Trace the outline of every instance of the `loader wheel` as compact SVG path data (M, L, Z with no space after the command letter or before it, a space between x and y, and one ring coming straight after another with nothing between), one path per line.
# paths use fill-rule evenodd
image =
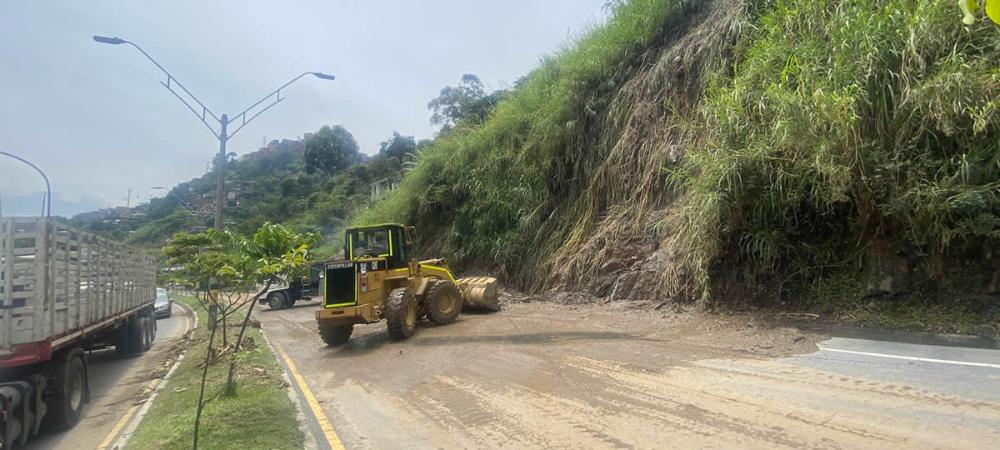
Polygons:
M428 288L425 295L425 300L428 319L439 325L445 325L454 322L460 313L462 306L462 297L460 292L455 284L444 280L433 281Z
M345 344L349 339L353 330L353 324L341 325L328 324L321 322L319 325L319 332L324 342L329 346L337 346Z
M83 359L83 351L79 349L73 349L64 354L59 359L51 361L54 378L54 384L51 393L46 400L49 409L44 418L45 426L56 431L62 431L73 427L79 422L83 406L87 399L87 381L86 370Z
M408 338L414 334L416 326L418 306L412 292L409 288L397 288L392 291L389 296L387 302L386 315L388 330L391 338L395 340L402 340Z

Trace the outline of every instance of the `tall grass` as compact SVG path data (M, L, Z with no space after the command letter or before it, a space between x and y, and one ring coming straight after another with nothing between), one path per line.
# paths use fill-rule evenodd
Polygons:
M710 138L705 146L689 149L683 169L672 174L685 196L678 224L679 252L700 288L708 289L713 268L724 255L734 255L739 264L758 274L784 267L821 268L846 264L875 238L897 242L919 254L941 253L1000 240L1000 30L986 22L965 29L956 18L953 3L928 0L837 1L781 0L758 3L764 13L743 44L745 49L731 79L721 80L707 92L701 127Z
M694 286L706 295L722 260L753 273L785 272L807 274L856 261L869 242L891 239L920 254L946 253L977 242L995 246L1000 239L1000 31L988 21L964 28L952 3L927 0L812 1L808 0L637 0L614 3L610 20L544 61L498 105L488 120L441 137L425 150L395 193L351 218L352 223L399 221L418 226L424 246L463 265L486 264L521 287L536 289L558 281L581 286L600 273L601 264L628 252L630 241L661 239L673 259L660 278L674 292Z
M606 106L608 95L627 81L628 69L667 20L693 2L686 0L635 0L613 3L610 20L552 56L544 59L539 67L521 81L512 94L499 104L485 123L457 130L437 140L422 155L394 193L351 218L353 224L391 220L414 224L424 233L424 245L464 264L489 264L497 271L524 284L537 281L541 267L567 235L567 230L549 229L547 234L539 235L542 226L570 196L579 176L584 176L593 158L593 130L586 125Z

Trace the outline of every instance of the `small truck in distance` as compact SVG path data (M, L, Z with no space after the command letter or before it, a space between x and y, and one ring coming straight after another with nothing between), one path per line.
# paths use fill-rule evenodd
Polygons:
M134 249L44 218L0 218L0 450L22 446L44 426L57 430L72 428L80 419L83 406L89 399L89 374L85 351L114 346L120 355L129 356L148 351L155 338L156 324L154 312L156 268L152 257Z

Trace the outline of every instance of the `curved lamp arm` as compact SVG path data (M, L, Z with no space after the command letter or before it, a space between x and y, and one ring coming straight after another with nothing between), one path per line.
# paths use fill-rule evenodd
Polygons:
M232 122L239 118L242 123L226 137L231 137L260 115L283 100L281 96L281 91L298 80L308 75L312 75L318 78L332 81L336 77L320 72L304 72L284 84L263 97L258 101L233 117ZM266 101L273 98L272 101L255 113L248 117L247 114Z
M95 42L113 45L127 44L135 48L167 76L167 81L160 84L169 91L203 122L210 132L218 138L221 138L220 134L207 119L209 117L213 118L216 122L221 122L221 119L205 105L181 83L160 64L138 45L132 42L116 37L94 36L93 37ZM186 96L200 107L200 112L173 87L178 87Z
M31 167L41 175L46 185L46 196L43 200L42 214L47 218L51 218L51 187L50 182L47 176L39 167L27 160L16 155L4 151L0 151L0 155L4 155L19 161Z

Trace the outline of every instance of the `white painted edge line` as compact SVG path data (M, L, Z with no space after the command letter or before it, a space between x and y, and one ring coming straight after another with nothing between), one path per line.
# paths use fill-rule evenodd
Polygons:
M144 402L142 406L133 419L129 423L122 432L118 440L110 447L115 450L123 449L151 407L154 400L158 394L167 384L171 376L179 366L188 351L184 350L177 358L172 366L161 381L157 385L150 396ZM197 328L198 324L198 316L196 311L192 308L183 303L175 302L175 304L180 305L189 312L189 317L193 317L193 325L184 332L182 336Z
M919 357L868 352L857 351L838 349L821 346L817 347L822 351L850 354L856 355L876 357L924 362L975 367L983 367L987 368L1000 369L1000 364L961 361Z

